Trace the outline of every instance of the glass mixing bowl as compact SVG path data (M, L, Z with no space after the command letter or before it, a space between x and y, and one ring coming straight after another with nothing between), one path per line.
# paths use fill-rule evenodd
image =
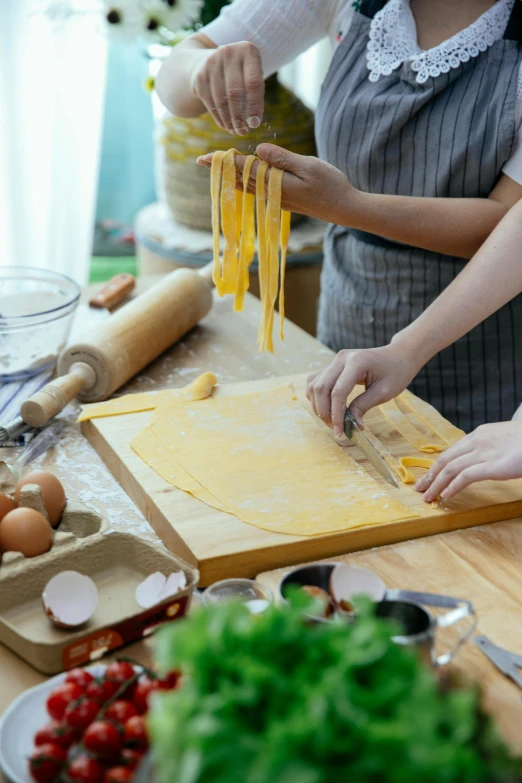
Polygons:
M66 342L80 295L80 287L72 280L63 275L48 270L28 267L0 266L0 382L24 380L53 367Z

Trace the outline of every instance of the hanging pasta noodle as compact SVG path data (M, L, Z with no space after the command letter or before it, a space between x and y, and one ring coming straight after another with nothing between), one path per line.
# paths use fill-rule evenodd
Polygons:
M244 296L249 287L249 269L253 261L255 249L255 229L254 210L257 223L259 281L262 312L258 341L261 350L273 351L273 331L275 306L279 295L280 337L284 340L284 287L287 250L290 232L290 213L281 209L281 197L284 171L271 167L268 181L268 190L265 183L269 164L261 160L257 166L255 194L248 192L248 184L256 156L247 156L243 171L243 193L236 190L236 171L235 160L236 150L232 149L226 152L220 151L213 154L211 177L212 219L214 256L213 278L219 295L234 294L234 311L241 311L244 306ZM221 230L225 241L222 257L220 250Z
M253 260L255 251L255 221L254 217L255 199L254 194L249 193L247 186L255 156L248 156L243 171L243 193L236 191L236 198L242 199L242 218L240 228L240 238L235 234L240 244L238 273L234 306L234 311L242 311L244 306L244 297L249 285L249 268ZM218 242L219 240L219 226L218 228Z
M280 339L284 341L284 326L285 308L284 291L287 251L289 241L291 221L291 212L282 209L281 216L281 277L279 297L280 334Z

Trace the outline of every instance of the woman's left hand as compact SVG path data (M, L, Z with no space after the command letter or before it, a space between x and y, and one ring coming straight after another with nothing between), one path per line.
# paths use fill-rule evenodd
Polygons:
M435 500L440 496L443 500L448 500L470 484L488 479L505 480L522 477L522 421L510 421L499 423L482 425L473 432L460 440L441 455L435 464L422 479L417 482L415 489L420 492L424 492L424 499L427 503Z
M340 225L347 224L358 209L359 199L362 194L353 187L343 173L331 165L315 157L298 155L271 144L261 144L257 150L258 157L274 167L284 170L282 193L282 209L320 219ZM242 173L246 156L236 155L235 159L238 176L238 188L243 190ZM259 164L255 161L251 170L248 191L254 193L256 188L256 172ZM198 158L198 164L211 168L212 154Z

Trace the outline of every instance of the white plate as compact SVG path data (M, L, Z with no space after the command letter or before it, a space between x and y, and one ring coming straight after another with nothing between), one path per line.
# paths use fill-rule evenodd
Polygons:
M8 779L14 783L34 783L29 773L27 760L34 749L33 737L43 725L51 720L46 710L46 701L51 692L65 680L66 672L52 678L43 683L24 692L11 704L2 717L0 725L0 765ZM101 676L107 667L98 665L87 669L95 676Z

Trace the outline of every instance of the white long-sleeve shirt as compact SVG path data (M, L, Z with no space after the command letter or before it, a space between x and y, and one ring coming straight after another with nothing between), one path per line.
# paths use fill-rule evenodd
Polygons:
M354 13L352 0L236 0L223 8L219 17L200 31L219 46L249 40L260 49L265 76L270 75L305 51L318 41L328 37L334 48L349 30ZM508 19L515 0L499 0L468 28L464 37L460 33L427 52L420 49L417 43L415 22L407 0L390 0L371 24L385 24L387 35L379 37L382 43L369 62L369 79L376 80L390 68L394 69L407 60L419 66L417 79L430 68L430 76L440 66L450 62L450 55L457 55L453 62L458 61L458 54L464 49L473 57L503 37ZM520 137L522 114L522 69L520 70L517 99L518 140L511 158L505 164L503 172L516 182L522 185L522 145Z

